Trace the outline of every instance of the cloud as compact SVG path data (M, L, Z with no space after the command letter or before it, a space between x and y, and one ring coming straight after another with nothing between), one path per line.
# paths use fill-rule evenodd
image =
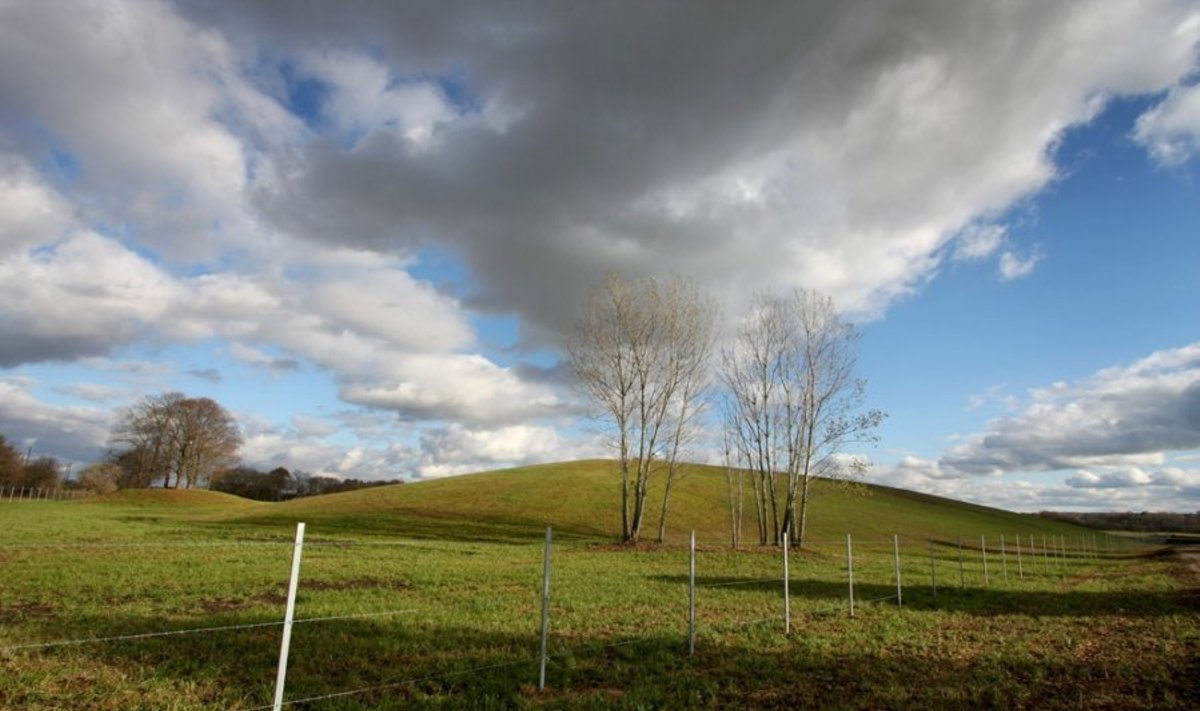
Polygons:
M1129 365L1108 368L1075 383L1060 383L1031 392L1031 401L1020 414L991 421L985 433L972 437L938 459L938 467L967 474L1058 470L1097 466L1141 466L1163 464L1167 453L1200 449L1200 342L1183 347L1155 352Z
M353 125L358 140L309 140L277 157L279 179L254 191L256 204L277 228L321 241L407 249L433 243L458 251L479 282L467 303L474 309L518 313L533 340L570 324L587 290L607 272L683 272L705 282L775 287L808 286L827 291L848 310L877 314L933 274L955 236L1042 189L1059 174L1048 155L1066 128L1092 119L1110 95L1161 91L1193 70L1199 29L1186 7L1170 2L1077 2L999 7L989 3L926 3L875 7L841 4L769 5L747 11L702 4L669 4L633 13L617 6L478 6L416 17L413 9L359 5L333 23L326 14L262 3L187 8L197 23L227 35L235 46L268 47L275 57L311 57L312 46L329 47L323 63L308 59L309 79L326 83L339 95L333 139ZM1027 274L1037 258L1010 252L1002 272L1007 280ZM963 258L997 249L995 231L954 250ZM395 107L398 92L423 92L411 101L414 119ZM748 296L731 288L719 296L735 307ZM470 110L447 101L453 88ZM429 138L414 147L413 126Z
M1134 131L1134 139L1144 145L1159 162L1166 165L1178 165L1200 152L1200 83L1173 87L1162 101L1138 118Z
M48 455L88 463L97 459L104 453L109 430L114 414L111 409L88 406L54 406L42 402L32 395L28 388L10 379L0 380L0 432L11 442L21 447L30 447L35 456Z
M554 427L519 425L491 429L467 428L456 424L428 432L421 439L422 462L417 470L421 478L437 478L476 471L511 467L538 462L567 460L598 456L604 450L591 440L565 440Z
M520 362L525 349L550 344L574 321L588 289L610 272L691 275L733 311L760 289L806 286L828 291L845 310L880 316L894 299L920 288L947 259L977 260L997 254L1005 280L1027 275L1041 257L1008 249L998 215L1059 177L1051 152L1065 130L1094 118L1110 96L1172 91L1139 135L1155 147L1190 115L1190 92L1179 83L1194 69L1200 26L1192 9L1169 0L1043 3L777 4L735 9L722 2L647 6L479 4L437 9L386 3L351 3L337 12L291 3L110 1L106 3L0 3L0 368L29 363L118 361L134 347L219 341L251 365L282 371L298 364L330 375L348 405L379 410L425 432L448 428L429 450L457 468L502 440L542 452L518 427L562 427L572 410L557 372ZM351 463L391 472L403 450L338 448L283 430L249 443L266 459L294 450L322 471L344 471ZM494 313L516 317L522 342L504 361L485 355L471 320ZM421 250L432 245L466 266L469 286L449 295L417 276ZM139 387L156 387L163 378L149 373Z
M962 261L977 261L992 255L1004 242L1006 234L1006 226L991 224L989 225L970 225L957 235L953 255L955 260Z
M1002 253L999 265L999 272L1002 281L1011 281L1029 276L1043 257L1040 248L1035 248L1023 258L1013 251Z

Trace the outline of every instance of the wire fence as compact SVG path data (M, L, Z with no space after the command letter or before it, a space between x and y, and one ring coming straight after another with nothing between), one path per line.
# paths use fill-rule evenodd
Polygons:
M1061 580L1122 552L1110 540L1094 536L1028 535L922 540L892 536L861 537L856 543L848 533L844 541L811 539L793 551L790 570L787 547L772 549L764 556L746 556L713 547L697 551L693 536L690 548L690 571L680 560L672 573L667 560L656 577L670 583L687 581L687 592L664 602L688 620L687 654L694 653L698 631L703 640L757 626L778 625L785 635L792 631L791 595L817 585L830 604L808 606L803 614L835 614L840 597L849 617L856 617L855 606L890 605L920 609L937 606L940 586L944 603L953 592L1001 589L1029 581ZM445 607L410 607L299 617L293 614L304 546L340 556L373 549L421 552L431 544L419 541L356 541L327 539L305 542L301 523L295 540L267 539L191 542L184 541L126 542L83 541L0 546L0 554L53 549L92 551L99 549L132 550L158 549L168 553L187 548L292 547L293 561L285 618L247 622L0 644L0 653L9 655L49 652L66 647L127 643L160 638L219 634L252 629L283 628L274 703L248 707L257 710L303 705L510 668L539 668L538 688L544 690L547 661L566 654L576 655L645 644L662 644L643 635L570 646L565 630L552 647L548 637L554 621L587 595L587 588L599 584L584 572L572 572L585 583L556 590L549 528L543 558L540 646L537 652L511 660L444 669L433 673L387 677L375 683L324 693L285 697L290 631L293 626L415 616L428 623L447 613ZM532 575L536 563L527 546L493 564L520 567ZM640 571L625 579L609 580L609 585L632 588L646 578ZM437 552L478 553L469 545L441 545ZM841 597L833 592L839 572L846 590ZM663 605L662 595L653 594L646 596Z

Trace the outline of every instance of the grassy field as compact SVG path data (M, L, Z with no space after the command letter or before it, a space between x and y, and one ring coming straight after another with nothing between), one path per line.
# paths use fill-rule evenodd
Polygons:
M275 504L257 504L209 492L130 492L99 501L1 504L0 513L0 709L253 709L271 702L295 520L308 524L287 688L290 707L319 709L456 708L1195 708L1200 705L1200 628L1194 578L1181 557L1103 540L1101 555L1075 549L1065 558L1041 552L1042 535L1080 542L1084 531L1060 524L889 489L861 495L825 487L814 505L813 544L791 559L792 634L784 634L780 552L774 549L728 550L722 478L699 468L684 481L667 546L615 546L615 481L602 463L585 461ZM544 525L556 530L547 690L536 688ZM687 529L699 532L696 655L687 656ZM23 645L226 626L222 631L37 647ZM844 537L854 534L857 610L849 618ZM1010 545L1005 561L992 549L986 586L977 538L982 534L992 547L1004 533ZM897 606L890 534L901 535L904 606ZM938 596L933 595L928 540L936 538ZM1011 541L1025 536L1019 574ZM961 574L956 541L967 541Z

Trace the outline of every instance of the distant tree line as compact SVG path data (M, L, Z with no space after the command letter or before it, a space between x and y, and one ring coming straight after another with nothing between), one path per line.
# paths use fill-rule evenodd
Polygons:
M283 467L278 467L266 472L247 466L237 466L223 472L211 481L209 489L261 501L279 501L293 498L350 491L363 488L404 483L400 480L378 481L365 481L357 479L342 479L326 476L314 475L300 471L293 473Z
M397 483L401 480L369 481L313 475L280 467L265 472L239 463L238 451L243 438L234 418L221 405L208 398L190 398L176 391L142 398L119 412L109 439L109 450L104 459L84 468L74 480L63 476L61 463L50 457L31 458L29 450L23 454L0 434L0 488L80 488L102 494L120 490L152 487L181 488L205 487L260 501L275 501Z
M60 462L51 457L39 457L31 459L28 453L23 454L16 448L9 444L4 435L0 434L0 488L18 487L54 489L62 485L62 475Z
M1043 511L1038 514L1043 517L1098 529L1144 532L1171 532L1200 533L1200 511L1193 513L1155 512L1067 512Z

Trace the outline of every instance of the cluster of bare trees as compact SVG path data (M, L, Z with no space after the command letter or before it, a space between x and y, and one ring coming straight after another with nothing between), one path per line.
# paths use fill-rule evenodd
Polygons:
M641 535L651 478L663 476L663 495L657 538L663 540L671 494L685 447L705 431L707 404L720 403L733 545L740 546L745 480L750 479L760 544L780 543L784 536L802 545L813 479L854 474L866 468L865 460L842 453L847 445L872 441L884 414L876 410L862 411L865 383L854 376L858 339L855 328L841 319L829 298L805 289L786 296L760 295L735 337L722 348L716 374L712 362L717 340L717 309L691 282L677 278L663 285L652 279L629 281L613 276L594 297L567 343L568 360L581 385L609 424L620 467L622 540L635 544Z
M122 487L147 487L161 478L163 487L200 486L237 461L237 451L243 441L232 415L210 398L189 398L178 392L170 392L161 395L144 397L120 414L111 438L116 450L114 460L122 467L124 479Z
M678 474L679 457L692 434L702 406L714 336L715 308L712 301L701 295L694 285L679 278L663 286L651 279L631 283L613 276L591 300L586 315L567 343L568 359L582 386L611 422L621 475L622 540L636 544L641 534L652 472L657 469L665 472L665 490L659 522L659 540L664 535L671 488Z
M875 441L875 431L884 417L879 410L862 411L866 383L855 376L858 336L855 328L840 317L830 298L810 290L799 290L787 296L760 296L732 342L722 349L721 378L724 388L724 459L731 492L735 476L740 491L744 475L751 479L759 543L780 543L785 535L792 544L803 545L813 480L818 477L851 481L868 466L863 458L843 454L845 446ZM734 547L740 543L741 507L731 505L731 530Z

